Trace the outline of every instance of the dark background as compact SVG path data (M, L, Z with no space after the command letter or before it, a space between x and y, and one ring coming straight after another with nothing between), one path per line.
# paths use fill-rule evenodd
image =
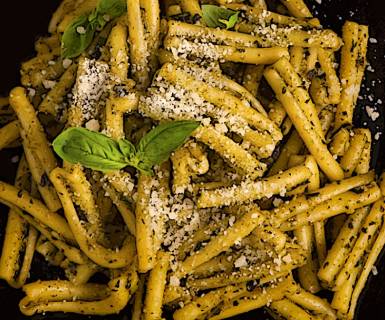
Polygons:
M364 111L366 105L374 106L378 98L385 104L385 67L383 62L385 55L385 19L384 12L385 2L381 0L322 0L320 5L314 0L307 0L314 15L319 18L324 26L330 27L339 32L344 20L349 19L361 23L369 24L370 37L377 39L377 43L370 43L368 57L370 65L374 68L374 72L366 72L365 81L365 86L361 91L362 99L359 101L355 119L357 125L368 127L375 133L383 130L384 118L383 106L377 103L377 109L382 116L373 124ZM33 44L38 35L46 34L49 20L52 12L60 2L59 0L15 1L2 1L0 8L1 12L0 27L0 94L7 94L12 87L19 84L19 71L20 62L34 56ZM357 320L385 320L385 258L383 257L377 262L378 276L371 276L359 304ZM0 282L0 319L26 319L18 312L18 302L23 295L21 291L9 288L5 282ZM20 150L5 150L0 153L0 179L5 181L12 182L16 166L10 163L10 158ZM384 147L385 133L383 138L374 144L373 165L378 171L385 166ZM33 267L39 274L55 278L57 273L49 273L38 258ZM45 316L39 315L32 319L75 319L73 315L50 314ZM6 219L6 208L0 206L0 244L2 240ZM248 314L236 319L269 319L266 315L257 312ZM111 318L127 319L127 312L125 315ZM369 95L375 98L370 102ZM80 317L86 319L91 317Z

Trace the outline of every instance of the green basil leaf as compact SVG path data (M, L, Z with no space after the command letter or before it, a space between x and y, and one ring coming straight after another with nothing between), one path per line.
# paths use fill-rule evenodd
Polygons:
M129 141L125 139L121 139L119 140L118 141L118 145L122 154L128 159L131 159L136 152L136 149L134 145Z
M137 147L136 161L138 161L137 167L144 171L146 171L154 166L154 165L159 164L168 159L171 153L182 145L186 140L199 125L199 122L193 121L175 121L171 122L165 123L154 128L141 139Z
M62 58L72 58L76 57L82 53L91 43L94 36L95 31L95 27L89 21L87 15L82 15L74 20L66 29L62 37L61 44L62 48ZM78 28L83 28L84 32L82 33L78 33Z
M127 10L127 1L125 0L100 0L97 7L96 12L97 10L98 15L102 16L106 15L110 18L108 19L113 19L120 16L121 15Z
M202 5L202 18L204 22L208 27L212 27L214 28L219 27L229 29L235 26L238 20L239 12L223 8L213 5Z
M98 13L96 9L94 9L88 16L88 20L89 22L93 22L98 20Z
M105 172L122 169L128 165L133 166L145 174L153 174L152 167L168 159L171 153L183 144L195 129L199 126L199 122L193 121L175 121L157 126L144 136L139 143L137 149L129 140L121 139L116 141L100 133L95 132L82 128L70 128L62 132L53 142L54 151L64 160L74 164L78 163L88 168Z
M108 21L122 15L127 9L126 0L100 0L96 9L86 15L81 16L72 21L70 25L66 29L62 37L61 45L62 47L62 58L73 58L79 56L91 43L94 37L95 31L103 28ZM78 27L83 27L85 32L83 33L78 33Z
M230 17L228 20L222 19L218 19L219 22L223 23L226 27L226 29L230 29L234 27L238 20L238 16L239 12L237 12L231 16Z
M118 143L112 139L100 133L95 132L82 128L69 128L61 133L53 142L53 150L64 160L74 164L78 163L88 168L105 172L121 169L128 165L127 157L122 153Z
M140 171L140 172L146 175L148 175L152 176L154 173L153 169L151 168L154 167L148 164L143 164L145 163L141 162L134 166Z

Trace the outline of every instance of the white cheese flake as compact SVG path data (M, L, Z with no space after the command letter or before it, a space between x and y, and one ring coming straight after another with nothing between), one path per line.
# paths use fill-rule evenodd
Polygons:
M80 75L79 75L73 90L73 105L81 109L82 115L84 120L87 121L95 118L99 111L98 106L102 107L101 98L109 89L109 83L110 77L108 64L91 59L86 58L79 64Z
M376 121L376 120L380 115L380 113L376 111L377 110L373 107L369 106L365 106L365 109L368 115L371 119L372 121Z
M97 132L100 130L100 126L98 120L94 119L92 119L87 122L86 121L85 127L89 130Z
M371 268L372 273L374 276L378 275L378 271L376 267L377 266L372 266L372 270Z
M241 256L237 259L235 260L234 265L237 268L247 267L248 265L248 263L246 257L243 255Z
M80 34L85 34L86 33L86 29L82 26L78 26L76 29L76 32Z
M178 286L180 285L180 281L179 278L173 275L171 276L170 277L170 285L173 286Z
M72 60L67 58L64 58L62 62L63 68L67 69L72 63Z
M20 157L18 155L14 155L16 156L11 157L11 163L15 163L19 162Z
M45 89L51 89L55 86L57 82L53 80L49 80L45 79L42 82L42 83Z

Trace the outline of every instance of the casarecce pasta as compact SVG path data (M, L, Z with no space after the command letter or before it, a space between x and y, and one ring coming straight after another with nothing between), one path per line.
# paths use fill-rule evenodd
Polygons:
M270 1L125 0L63 0L49 23L49 36L36 40L36 56L21 65L21 84L0 100L0 149L23 146L14 186L0 180L0 202L10 208L0 263L0 277L26 294L18 306L25 315L60 311L92 315L127 313L134 320L160 320L171 310L173 319L224 319L264 307L276 319L353 319L358 299L385 243L384 204L385 184L371 168L371 130L353 126L353 115L366 65L368 26L346 20L340 38L336 31L324 28L302 0L284 0L272 7ZM30 281L28 276L35 253L42 255L48 264L64 269L65 279ZM332 299L326 300L318 294L323 289L330 290ZM98 282L98 273L109 280Z

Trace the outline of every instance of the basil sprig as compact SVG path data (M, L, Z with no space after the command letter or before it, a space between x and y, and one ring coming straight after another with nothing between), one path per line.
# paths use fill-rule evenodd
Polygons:
M64 32L61 40L62 56L64 58L74 58L81 54L91 43L94 37L96 30L102 29L108 21L122 15L127 9L125 0L100 0L96 8L90 13L78 17L71 22Z
M229 29L235 26L238 20L239 12L228 9L213 5L202 5L202 17L205 24L209 27L217 28L217 27Z
M199 125L199 122L193 121L175 121L162 124L154 128L143 137L136 146L126 139L114 140L103 134L82 128L69 128L62 132L53 142L54 151L64 160L73 164L79 163L85 167L104 172L112 171L121 169L127 166L131 166L146 174L152 174L152 167L168 159L171 153L182 145L186 140Z

